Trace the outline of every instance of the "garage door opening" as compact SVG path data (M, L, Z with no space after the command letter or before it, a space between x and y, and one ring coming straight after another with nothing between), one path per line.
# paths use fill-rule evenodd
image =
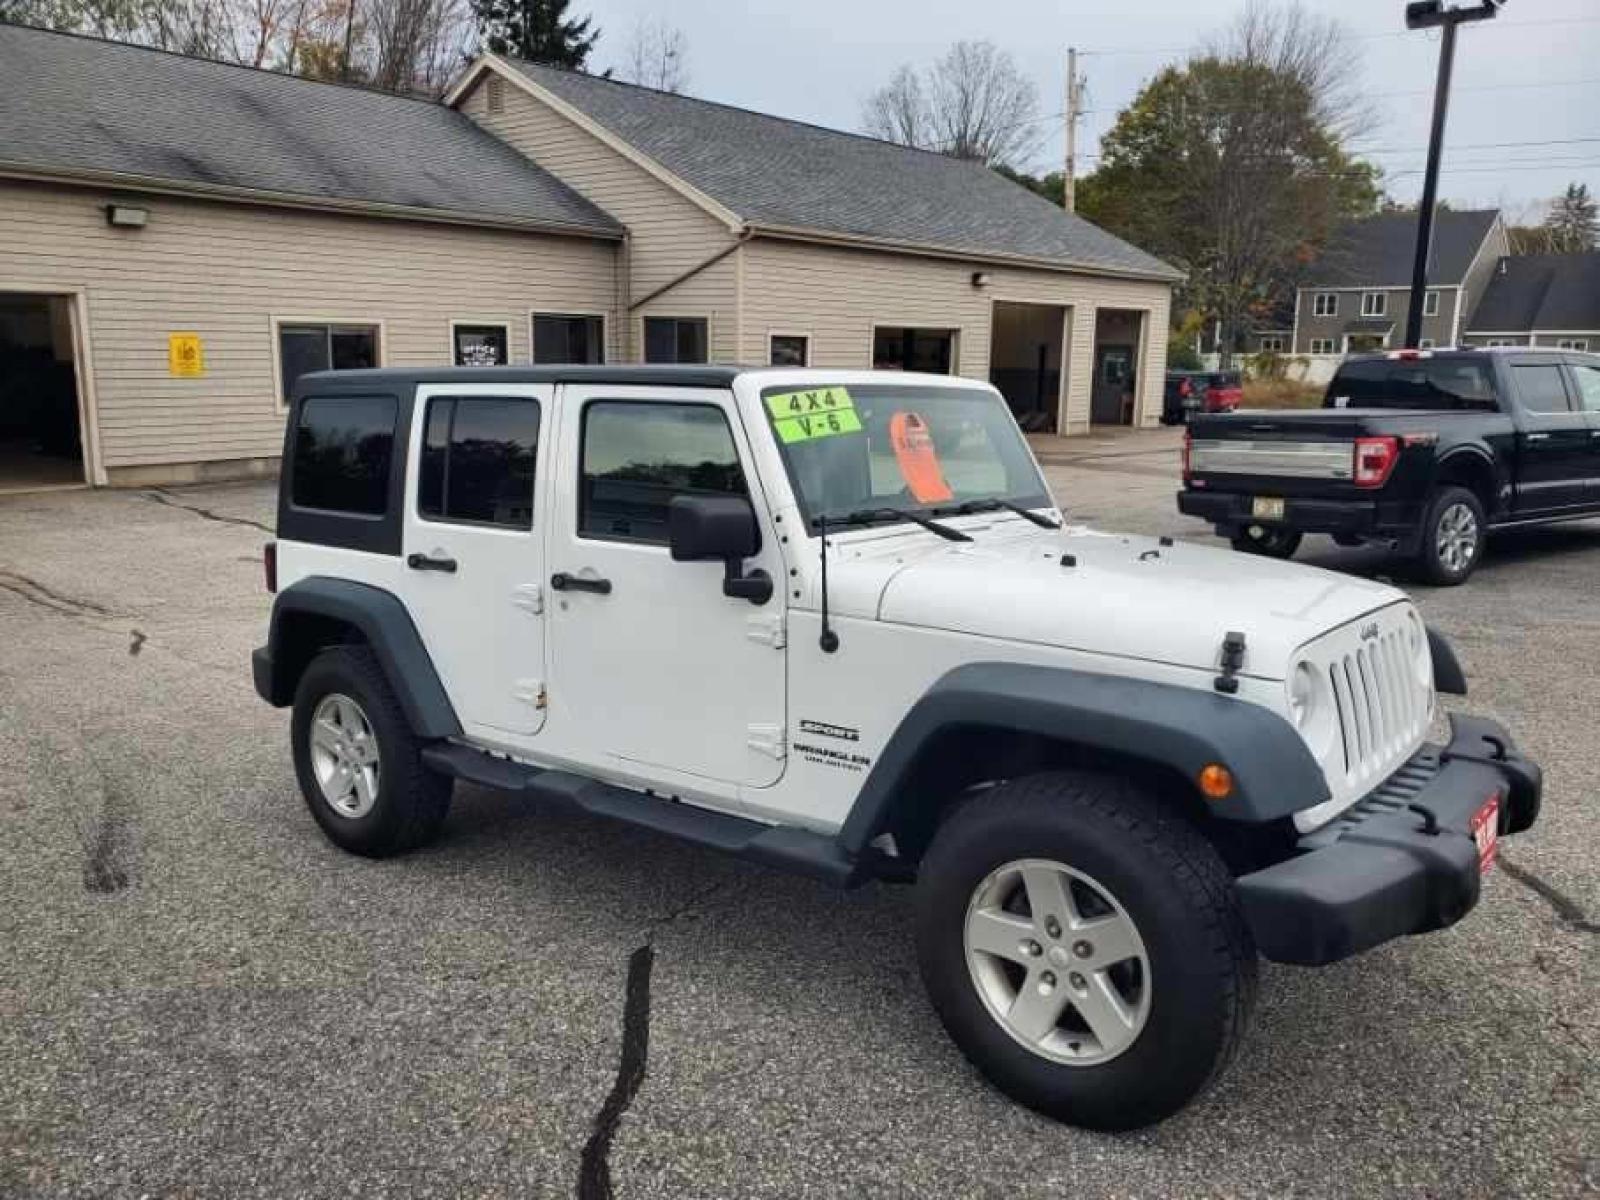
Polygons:
M1140 358L1144 313L1132 310L1099 309L1096 316L1094 378L1091 393L1091 424L1132 425L1136 422L1141 368Z
M941 374L953 374L956 362L956 330L950 329L878 326L874 328L873 349L873 365L875 369L903 370Z
M990 381L1002 393L1023 431L1056 433L1063 396L1063 350L1068 310L1063 306L1004 302L994 303L991 338Z
M70 297L19 293L0 293L0 492L84 485L85 478Z

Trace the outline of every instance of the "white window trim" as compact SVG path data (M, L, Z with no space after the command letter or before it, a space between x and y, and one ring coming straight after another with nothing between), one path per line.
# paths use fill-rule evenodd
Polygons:
M706 359L704 364L683 364L687 365L709 365L715 363L715 326L710 312L685 311L673 309L639 313L637 328L638 363L642 365L647 363L646 353L645 324L648 319L671 320L677 321L700 320L705 322L707 334Z
M373 328L377 331L378 360L374 367L382 367L388 363L388 354L385 322L381 319L364 317L317 315L274 315L269 316L269 340L274 410L279 415L286 415L289 407L285 401L282 374L280 332L283 326L310 325L324 325L332 327L362 327Z
M536 355L534 322L537 317L567 317L598 318L601 324L601 335L602 365L612 361L608 339L608 320L606 312L575 309L530 309L528 315L528 356L527 360L530 365L538 365Z
M1438 316L1441 300L1440 289L1427 289L1424 294L1423 311L1423 316Z
M511 323L497 318L476 319L469 317L463 318L451 318L448 322L449 329L446 359L447 365L455 366L456 332L458 328L463 326L478 327L499 327L505 332L507 365L513 362L512 346Z
M1317 291L1312 293L1313 302L1312 307L1312 317L1338 317L1339 297L1337 291ZM1324 299L1331 300L1331 306L1327 312L1320 311L1321 303Z
M1583 352L1587 352L1589 348L1589 340L1585 338L1561 338L1556 341L1556 349Z
M1310 346L1309 353L1313 355L1331 355L1335 353L1335 340L1331 338L1312 338L1308 340ZM1319 345L1326 349L1318 349Z
M808 331L781 329L769 329L766 334L766 356L767 365L771 365L771 352L773 339L780 337L805 339L805 354L804 361L801 365L807 367L812 366L813 335Z
M880 320L870 323L866 346L866 369L873 369L875 344L878 330L890 328L907 328L945 331L952 335L952 345L950 377L955 378L961 376L961 359L962 345L966 335L966 328L960 325L929 323L923 320ZM992 315L993 304L989 307Z
M1269 335L1260 338L1260 347L1262 352L1284 353L1285 349L1285 338L1281 335Z
M1382 291L1362 291L1360 305L1360 316L1364 318L1376 317L1380 318L1388 316L1387 293ZM1378 302L1378 308L1369 310L1368 300L1374 300Z

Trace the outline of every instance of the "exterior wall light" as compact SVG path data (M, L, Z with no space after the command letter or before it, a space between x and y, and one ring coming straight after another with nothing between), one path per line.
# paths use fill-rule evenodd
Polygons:
M108 225L121 228L144 228L148 222L149 212L144 208L113 204L108 204L105 209Z

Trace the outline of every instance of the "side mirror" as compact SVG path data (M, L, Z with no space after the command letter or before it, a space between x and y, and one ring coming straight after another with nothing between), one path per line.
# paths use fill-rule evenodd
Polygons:
M668 516L669 549L673 561L723 561L726 566L722 592L729 597L746 599L757 605L767 603L773 592L772 580L765 571L758 569L747 574L743 570L743 560L756 554L761 546L760 532L751 503L743 496L680 496L669 501Z

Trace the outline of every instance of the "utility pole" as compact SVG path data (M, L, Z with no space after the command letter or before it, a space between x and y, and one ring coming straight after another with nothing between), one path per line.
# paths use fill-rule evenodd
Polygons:
M1440 27L1442 36L1423 193L1419 205L1418 224L1404 344L1407 349L1416 349L1420 342L1437 195L1437 187L1453 66L1457 27L1463 23L1494 18L1506 0L1480 0L1468 7L1452 7L1444 0L1414 0L1406 6L1406 24L1408 29Z
M1066 212L1075 212L1075 185L1076 129L1080 113L1081 83L1077 69L1077 52L1075 47L1069 47L1067 62L1065 156L1063 183L1063 207Z

